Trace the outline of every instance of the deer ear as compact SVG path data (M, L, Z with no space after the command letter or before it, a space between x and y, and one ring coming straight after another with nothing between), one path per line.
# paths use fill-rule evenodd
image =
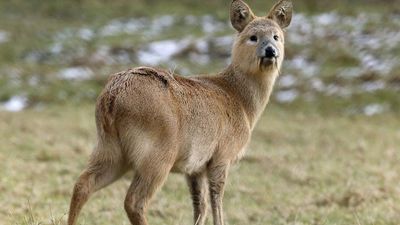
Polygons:
M287 27L290 23L292 18L293 5L291 1L289 0L281 0L276 4L275 4L269 13L267 17L268 18L273 20L278 23L278 24L282 29Z
M248 5L242 1L240 0L233 0L231 4L230 15L230 17L232 25L236 30L240 32L244 30L244 29L255 17L252 11Z

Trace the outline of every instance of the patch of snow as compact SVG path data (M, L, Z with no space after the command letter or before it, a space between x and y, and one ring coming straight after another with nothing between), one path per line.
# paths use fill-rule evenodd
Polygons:
M101 27L100 32L99 32L101 36L114 36L122 34L133 34L141 29L145 28L148 25L146 20L142 18L131 18L133 19L126 20L116 19L112 20L102 28Z
M362 55L361 62L364 69L370 70L385 74L389 72L391 70L391 66L389 63L385 63L384 61L377 58L373 55L369 53L363 53L365 54L360 54Z
M292 18L292 23L289 28L289 29L294 30L296 30L300 32L308 34L312 32L313 26L312 28L312 24L309 18L303 14L299 13L297 13L296 15L295 13L293 20Z
M301 45L308 44L310 42L311 38L309 38L309 36L303 34L298 32L293 32L288 34L288 38L290 43Z
M381 90L385 88L385 83L382 81L374 81L372 82L366 82L361 85L362 89L367 92L373 92L379 90Z
M321 80L317 78L313 78L312 80L311 78L311 87L315 90L319 92L321 92L325 91L326 88L325 85Z
M146 27L147 25L147 20L143 18L138 18L136 19L130 19L125 25L125 32L129 34L133 34L138 31Z
M311 77L317 74L319 70L319 67L314 63L309 62L306 58L300 55L288 61L288 66L291 67L296 70L300 70L306 77Z
M323 13L318 15L313 18L316 23L321 26L325 26L335 24L339 22L340 16L335 12L331 12L329 13Z
M17 112L23 110L27 105L27 98L23 96L14 96L7 101L3 103L1 108L2 108L7 111L13 112Z
M100 34L103 36L110 36L117 35L123 32L124 30L124 26L122 22L118 20L113 20L111 21L101 29Z
M287 75L285 75L279 78L278 85L281 87L287 88L292 86L296 84L297 80L293 75L289 74Z
M339 72L339 76L345 78L356 78L362 75L363 74L363 70L361 68L357 67L349 67L351 68L346 68Z
M53 43L50 47L50 49L49 49L52 54L56 55L60 54L63 50L63 48L64 48L62 43L60 42L57 42Z
M152 21L152 29L158 30L161 31L161 30L172 26L175 22L175 17L171 15L164 15L160 17L158 17Z
M382 46L384 43L380 38L373 35L370 35L360 34L356 36L354 42L358 47L363 48L367 48L375 51L382 48Z
M295 58L291 60L291 66L295 67L296 68L303 68L308 66L308 63L305 58L299 56L295 57Z
M381 32L384 34L382 34L383 36L381 42L382 40L383 45L385 45L390 49L395 48L400 42L400 32L396 31L385 30Z
M189 57L190 61L194 63L196 63L202 65L206 65L210 63L210 58L209 56L205 54L191 53L190 52Z
M225 26L225 24L220 22L221 21L217 21L213 16L209 15L203 15L201 19L201 24L203 31L203 32L208 33L214 33L218 31L223 29Z
M174 24L176 20L174 16L170 15L164 15L162 16L157 18L150 22L152 23L148 25L148 26L144 33L145 36L150 37L156 36L162 33L165 29L170 28Z
M335 84L329 84L325 89L325 93L329 95L334 95L342 97L348 97L352 95L352 90L351 92L350 88L346 88L341 86L339 86Z
M65 68L58 72L57 76L62 79L69 80L84 80L88 79L93 75L93 71L89 68L85 67L72 67L68 68Z
M303 14L295 14L293 20L292 18L292 23L289 28L290 30L288 33L288 38L289 42L296 44L302 45L310 43L313 40L309 37L313 29L313 27L308 18Z
M280 91L275 94L275 97L278 102L284 103L288 103L292 102L296 99L298 98L299 94L300 93L296 90L292 90L294 89L290 90L286 90Z
M209 49L209 43L207 41L203 40L197 40L195 44L196 49L201 53L208 53Z
M69 28L67 28L61 31L56 33L53 38L54 40L54 41L58 42L68 40L72 38L76 33L76 32Z
M368 116L371 116L376 115L382 113L386 110L386 107L383 105L375 103L376 104L371 104L364 107L363 109L363 113Z
M83 28L79 29L77 33L80 38L87 41L92 40L95 34L94 35L94 31L88 28Z
M0 44L3 43L8 42L9 40L9 36L10 36L9 32L1 30L0 31Z
M215 45L221 47L226 47L230 49L230 47L231 49L234 42L234 38L230 35L226 35L228 36L223 36L215 38L214 41Z
M358 51L357 54L358 59L359 57L360 63L362 68L369 69L372 67L376 66L374 65L379 65L379 63L374 56L369 53L366 51Z
M366 24L370 19L371 14L367 15L364 13L362 13L357 16L358 17L350 16L346 16L342 17L341 21L341 25L342 24L350 28L357 33L360 33L364 28Z
M150 52L144 51L140 51L138 54L138 56L140 63L147 65L151 65L153 66L157 65L166 59L164 59L160 56L156 54Z
M186 40L163 40L165 41L161 41L150 43L145 49L138 52L138 58L140 62L141 63L149 65L157 65L170 59L175 55L177 54L187 47L190 43L190 41Z

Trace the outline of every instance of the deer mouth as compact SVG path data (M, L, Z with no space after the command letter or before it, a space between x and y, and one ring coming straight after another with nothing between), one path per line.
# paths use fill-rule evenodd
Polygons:
M261 69L265 69L266 68L274 65L276 61L276 58L265 57L261 57L260 59L259 57L259 66Z

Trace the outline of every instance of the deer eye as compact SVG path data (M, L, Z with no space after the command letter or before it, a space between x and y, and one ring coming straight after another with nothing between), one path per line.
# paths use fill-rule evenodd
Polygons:
M256 35L252 35L250 38L250 41L255 42L257 42L258 39Z
M273 37L275 41L278 41L279 40L279 36L278 35L274 35Z

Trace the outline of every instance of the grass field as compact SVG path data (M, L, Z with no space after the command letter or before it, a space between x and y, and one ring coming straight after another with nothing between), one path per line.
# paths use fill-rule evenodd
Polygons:
M396 114L387 113L372 117L359 116L326 115L282 107L272 103L258 124L247 153L243 160L231 169L224 201L227 221L231 225L258 224L316 224L395 225L400 221L399 190L400 170L398 148L400 144L400 122ZM95 142L95 130L92 106L71 106L52 106L41 110L29 110L18 113L0 112L0 139L1 145L0 160L0 224L61 224L65 222L74 181L84 167L89 154ZM171 174L161 191L152 202L149 211L149 222L154 225L182 225L191 224L191 203L184 179L181 175ZM84 209L79 224L129 224L123 209L123 200L132 174L128 174L121 180L94 195Z

